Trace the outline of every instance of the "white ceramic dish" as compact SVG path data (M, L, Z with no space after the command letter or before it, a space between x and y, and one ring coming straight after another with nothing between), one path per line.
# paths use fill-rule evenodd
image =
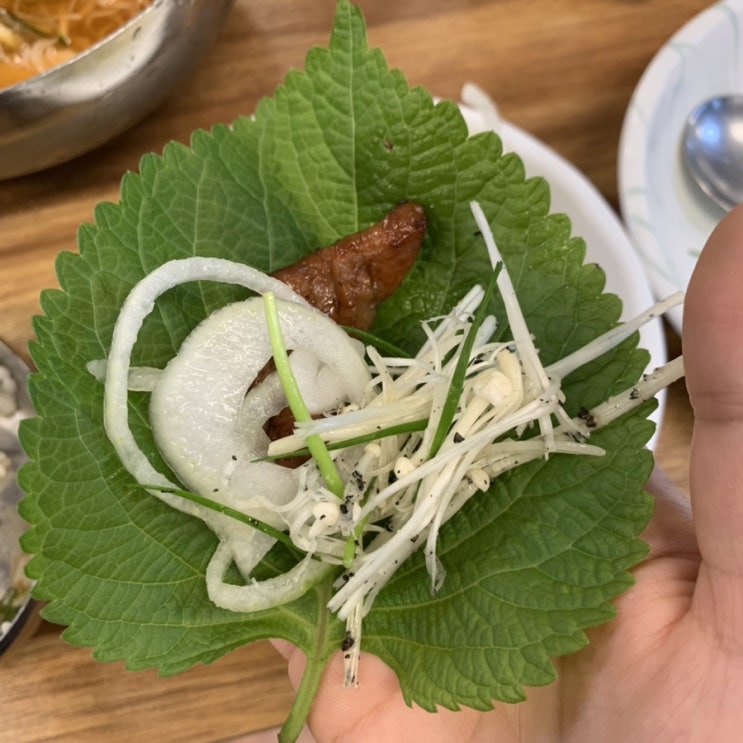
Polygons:
M524 163L527 176L542 176L549 182L551 191L551 211L566 213L572 221L574 235L583 237L586 243L586 261L598 264L606 273L606 290L619 295L624 305L623 319L627 320L639 314L654 303L654 297L641 263L618 217L603 197L584 175L570 163L538 140L514 125L500 120L496 128L504 144L504 151L516 152ZM651 354L650 370L667 362L667 353L661 320L657 320L642 327L640 344ZM485 127L483 116L463 105L462 109L471 132L482 131ZM652 418L657 424L661 419L666 395L661 394L658 408Z
M625 116L619 145L618 171L621 211L629 233L646 271L655 296L661 298L679 290L685 290L704 243L724 212L705 196L688 175L681 154L681 137L685 119L696 104L715 95L743 91L743 0L727 0L714 4L694 18L673 36L655 56L640 79ZM671 322L680 333L683 312L678 308L668 315Z

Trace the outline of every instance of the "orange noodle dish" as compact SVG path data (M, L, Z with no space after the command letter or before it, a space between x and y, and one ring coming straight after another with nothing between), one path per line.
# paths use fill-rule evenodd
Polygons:
M112 33L151 4L152 0L0 0L0 89L16 84L69 60Z

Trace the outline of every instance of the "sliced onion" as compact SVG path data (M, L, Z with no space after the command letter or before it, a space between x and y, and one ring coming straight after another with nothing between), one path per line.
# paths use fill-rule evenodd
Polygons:
M273 505L249 508L251 515L280 529L286 524L281 508L295 497L299 486L296 471L268 462L254 461L267 453L268 440L262 429L267 419L287 403L273 377L251 391L252 384L272 356L262 299L254 298L218 309L193 330L159 378L151 396L150 417L155 440L166 461L187 488L243 511L256 494ZM291 302L277 301L284 342L291 354L302 396L318 405L360 400L370 376L354 342L332 321L315 310ZM207 590L215 604L236 611L252 611L292 600L327 568L307 559L279 577L241 587L223 582L224 573L232 559L246 580L273 543L261 533L248 533L240 523L224 521L218 526L222 542L207 571Z
M251 490L281 505L293 499L297 489L296 473L272 463L252 461L265 453L268 441L261 430L267 416L275 412L279 401L275 387L252 417L243 402L253 380L271 356L261 300L257 298L226 307L209 317L186 339L179 354L154 381L151 409L153 436L182 484L202 495L237 508ZM193 280L212 280L241 284L257 292L272 291L280 301L279 310L287 348L306 348L322 362L313 359L303 383L306 391L318 398L313 386L336 384L333 399L359 400L370 376L356 346L335 323L310 307L286 285L255 269L220 259L192 258L165 263L136 285L125 302L116 324L105 372L104 417L107 434L127 470L143 485L175 487L171 481L152 466L134 438L128 423L128 396L132 350L145 317L151 312L158 297L173 286ZM307 558L285 574L258 584L248 576L275 542L272 538L232 519L154 488L151 492L175 508L202 518L221 539L208 567L208 592L216 604L238 611L253 611L290 601L303 593L328 567ZM224 573L233 560L249 584L236 586L224 583ZM269 508L252 515L280 527L283 519ZM328 398L324 391L318 399Z
M222 579L233 558L232 545L228 542L222 541L218 546L207 568L206 577L207 590L210 600L219 607L236 612L250 612L263 610L287 603L300 597L319 579L334 568L330 565L314 560L308 555L290 570L275 577L258 582L252 581L243 586L227 583ZM258 537L266 536L258 533Z
M244 415L243 402L256 377L272 356L262 299L252 298L223 307L205 319L189 336L164 370L151 395L150 417L155 440L165 459L187 488L239 509L244 498L256 492L270 493L277 504L282 505L297 492L295 472L272 463L254 461L266 455L268 442L261 432L267 418ZM277 304L286 348L303 351L298 357L308 359L308 373L297 375L303 397L338 401L343 400L358 402L370 377L365 364L345 332L330 319L313 309L280 300ZM253 515L277 527L283 525L280 516L268 509ZM319 383L332 391L330 395L316 388Z
M167 262L155 269L134 286L124 303L114 328L107 364L104 392L104 423L107 435L125 467L139 483L167 487L175 487L174 483L153 467L133 436L128 421L128 390L132 351L145 318L150 314L158 297L171 288L190 281L207 280L237 284L257 292L273 291L278 298L306 304L304 300L285 284L256 269L231 261L215 258L192 257ZM175 509L207 519L209 515L206 509L167 493L152 491Z

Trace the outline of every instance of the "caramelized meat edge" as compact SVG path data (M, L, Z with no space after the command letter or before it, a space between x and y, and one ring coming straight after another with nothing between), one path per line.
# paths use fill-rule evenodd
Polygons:
M367 330L373 325L378 305L397 290L418 256L427 226L424 209L417 204L403 203L392 209L383 219L366 229L346 237L327 247L323 248L271 274L290 286L312 305L340 324L361 330ZM292 433L295 421L288 407L266 422L264 430L272 441ZM298 466L303 458L287 458L279 462L288 467ZM264 374L273 369L273 364L264 369Z
M366 331L372 326L378 305L397 290L417 257L426 231L427 224L424 209L417 204L403 203L392 209L383 219L366 229L344 238L330 246L322 248L291 265L277 271L273 275L290 286L311 304L340 324Z

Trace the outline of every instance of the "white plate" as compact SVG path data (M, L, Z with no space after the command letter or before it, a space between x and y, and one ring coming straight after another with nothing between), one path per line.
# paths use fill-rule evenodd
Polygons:
M709 200L691 180L682 161L681 138L685 120L695 105L712 96L743 91L743 0L726 0L711 6L687 23L655 56L644 73L633 95L624 120L619 148L618 171L621 210L630 235L647 272L655 296L660 298L686 288L700 251L724 212ZM679 307L668 316L675 328L681 332L682 311Z
M618 217L598 191L578 169L538 140L512 124L500 120L496 128L503 142L504 150L517 153L524 163L527 177L542 176L549 182L551 193L551 211L564 213L571 219L574 235L584 238L586 245L586 262L597 263L606 273L606 290L619 296L623 303L623 319L628 320L650 307L655 300L641 263ZM667 362L667 353L661 320L656 320L641 328L640 345L649 351L651 358L649 369L653 369ZM461 106L471 134L484 129L483 117L477 111ZM659 406L652 418L658 424L661 419L666 396L662 393L659 397Z

